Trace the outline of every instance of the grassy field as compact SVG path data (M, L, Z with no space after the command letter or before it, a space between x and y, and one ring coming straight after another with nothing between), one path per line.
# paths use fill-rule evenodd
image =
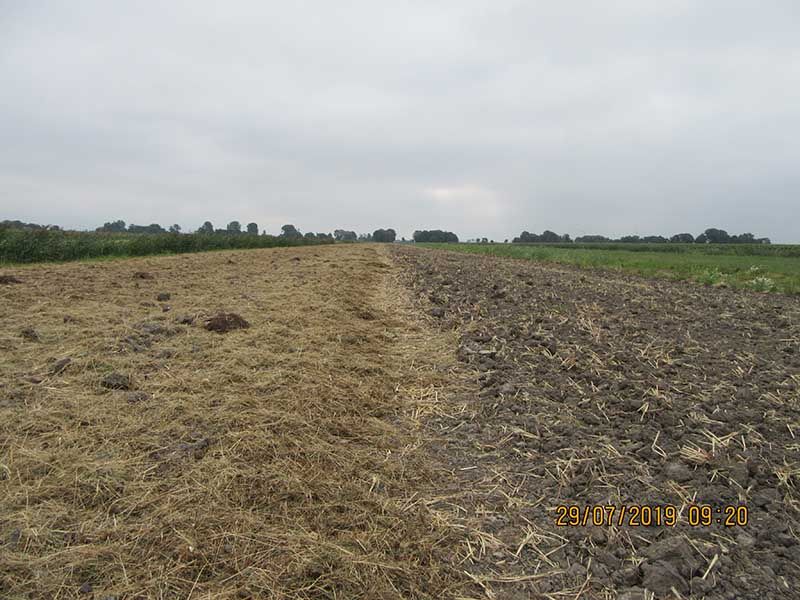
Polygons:
M646 276L695 281L709 285L740 287L760 291L769 291L800 294L800 246L732 244L724 245L672 244L440 244L424 244L424 246L457 251L576 265L581 267L621 270Z
M0 263L22 263L59 262L92 258L115 257L126 257L197 252L214 250L264 248L307 245L323 243L317 240L291 239L273 236L247 235L159 234L144 234L73 232L41 230L35 231L0 227Z

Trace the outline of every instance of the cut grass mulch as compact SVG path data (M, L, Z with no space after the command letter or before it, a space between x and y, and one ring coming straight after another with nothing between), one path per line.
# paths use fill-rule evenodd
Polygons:
M440 598L466 595L472 584L452 561L461 543L458 532L431 510L419 491L435 489L433 469L422 449L417 419L433 396L447 386L447 365L454 359L445 335L430 336L413 322L392 286L390 261L374 247L348 245L219 253L25 268L22 283L1 289L0 342L4 360L0 371L0 596L7 598L94 597L101 598Z

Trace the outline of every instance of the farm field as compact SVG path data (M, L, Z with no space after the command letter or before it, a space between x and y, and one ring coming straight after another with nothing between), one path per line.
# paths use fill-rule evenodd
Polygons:
M47 230L34 230L0 226L0 265L22 263L59 262L78 260L115 258L239 249L271 248L329 243L325 240L294 239L278 236L241 234L237 235L203 234L197 233L185 234L167 233L145 234Z
M784 245L712 244L608 244L423 244L428 247L437 247L449 250L574 265L586 268L607 269L639 274L643 276L692 281L708 285L737 287L766 292L800 293L800 246Z
M356 244L229 251L96 262L0 268L0 596L4 598L603 598L793 598L800 585L800 298L581 269L573 266L398 245ZM674 505L678 524L639 526L623 522L559 526L560 505L629 507ZM747 507L745 524L689 523L689 505Z

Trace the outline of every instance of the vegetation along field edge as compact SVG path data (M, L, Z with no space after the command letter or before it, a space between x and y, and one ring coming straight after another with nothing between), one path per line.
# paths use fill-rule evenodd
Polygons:
M580 267L618 270L648 277L657 277L698 282L707 285L738 287L764 292L800 293L800 260L794 246L727 245L722 247L715 245L669 245L674 251L655 250L646 245L630 247L612 244L461 244L421 244L426 247L515 258L575 265ZM768 248L775 250L774 254L761 253Z

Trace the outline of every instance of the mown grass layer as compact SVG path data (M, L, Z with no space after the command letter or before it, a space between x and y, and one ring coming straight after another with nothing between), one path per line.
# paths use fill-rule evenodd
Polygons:
M456 384L454 338L426 328L394 281L395 271L380 247L361 244L152 257L100 262L39 265L13 271L23 281L0 288L0 490L0 598L266 600L478 598L479 592L464 571L473 547L448 498L440 498L445 470L428 454L421 417L437 409ZM219 312L235 312L251 326L221 334L204 327ZM110 388L102 382L111 373L126 376L128 390ZM155 300L163 291L171 294L167 313Z
M524 244L424 244L424 246L457 251L576 265L585 268L599 268L621 270L645 276L694 281L710 285L727 285L762 291L800 293L800 255L794 253L800 251L800 246L722 245L691 245L687 244L649 245L629 245L634 247L621 249L622 244L563 245L559 244L528 245ZM766 255L759 253L768 247L785 254ZM657 250L641 247L664 246ZM670 252L665 249L670 247L674 249Z
M324 243L318 240L294 239L272 236L251 235L159 234L125 234L39 230L35 231L0 227L0 263L17 263L56 262L105 257L123 257L200 252L213 250L265 248L306 245Z

